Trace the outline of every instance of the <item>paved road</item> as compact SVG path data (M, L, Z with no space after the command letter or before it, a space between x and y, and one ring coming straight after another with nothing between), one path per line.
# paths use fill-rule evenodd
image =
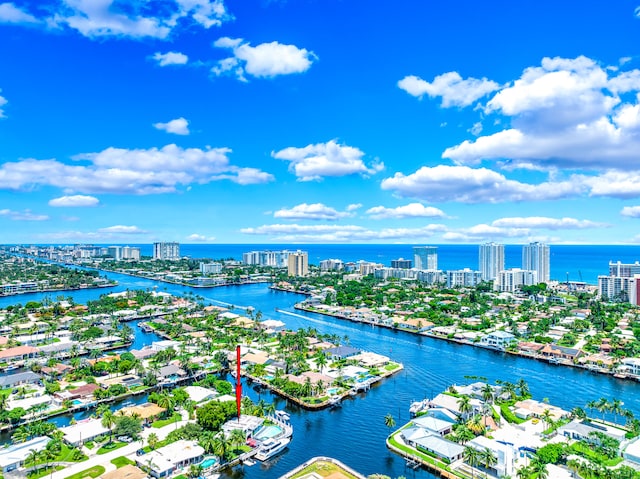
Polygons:
M110 460L123 456L134 456L130 459L134 459L136 451L142 447L146 442L147 437L152 433L156 434L160 440L166 438L169 433L185 425L190 422L196 422L184 420L159 428L144 428L141 434L143 441L135 441L125 446L105 454L92 456L86 461L74 464L50 475L50 479L64 479L72 475L90 468L97 465L101 465L105 467L105 472L116 469ZM184 419L186 416L186 412L182 412ZM86 447L83 451L87 452Z

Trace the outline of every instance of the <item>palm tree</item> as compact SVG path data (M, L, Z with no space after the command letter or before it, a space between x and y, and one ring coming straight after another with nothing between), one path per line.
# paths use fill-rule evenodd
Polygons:
M474 448L470 446L465 446L463 453L463 460L471 467L472 471L472 478L474 477L475 469L473 468L479 464L480 456L479 452Z
M538 479L547 479L548 477L548 472L546 468L546 464L543 463L538 460L534 459L531 464L531 469ZM595 477L599 477L601 476L597 476Z
M199 464L192 464L189 469L188 476L189 477L194 479L201 476L203 471L203 466Z
M230 432L229 441L234 448L234 451L237 451L241 445L245 444L246 440L246 435L244 431L240 429L235 429Z
M25 460L25 464L27 463L31 463L31 465L35 467L36 463L38 460L40 456L40 452L35 449L30 449L26 459Z
M157 445L159 441L157 434L153 432L149 434L147 438L147 442L149 446L153 451Z
M546 425L545 429L548 429L550 426L550 422L552 421L552 417L551 413L549 409L545 409L541 416L542 422Z
M517 388L519 389L521 398L529 395L529 388L527 382L523 379L522 378L518 380L517 384Z
M101 420L101 425L106 428L110 430L110 436L109 443L113 442L113 429L112 429L115 424L115 416L111 410L107 409L104 413Z
M532 471L531 470L528 466L523 466L518 469L517 468L516 475L517 479L528 479L531 475Z
M468 419L468 415L472 412L473 408L471 404L469 396L465 395L461 395L457 402L459 409L460 413L461 413L464 420Z
M475 434L465 425L460 425L456 430L455 434L456 440L462 444L464 444L468 441L475 438Z
M390 431L396 424L396 422L391 413L389 413L385 415L384 419L385 427L386 425L389 429Z
M481 391L482 396L484 401L491 404L493 401L493 388L487 382L483 387Z
M614 398L610 404L610 409L613 414L614 414L615 418L615 422L617 423L618 415L622 414L623 409L622 408L623 403L620 399Z
M484 477L488 477L488 470L497 464L497 458L493 452L488 448L483 449L485 450L480 451L479 456L479 460L483 463L487 470Z

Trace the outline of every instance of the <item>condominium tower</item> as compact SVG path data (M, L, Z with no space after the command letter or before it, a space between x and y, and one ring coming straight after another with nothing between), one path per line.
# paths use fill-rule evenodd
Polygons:
M499 272L505 270L505 264L504 245L495 243L486 243L479 246L479 269L481 273L482 280L485 281L495 280L497 277Z
M437 247L433 246L413 246L414 260L414 268L420 270L438 270L438 262Z
M168 260L176 260L180 259L180 247L179 243L175 242L155 242L153 245L153 259Z
M288 258L288 276L304 276L308 275L308 253L305 251L299 251L289 253Z
M550 279L550 253L549 246L543 243L535 242L523 246L522 253L522 270L532 270L537 272L537 281L541 283L547 283Z

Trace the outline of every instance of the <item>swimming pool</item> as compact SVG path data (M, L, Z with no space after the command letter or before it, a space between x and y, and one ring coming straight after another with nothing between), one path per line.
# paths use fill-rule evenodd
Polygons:
M200 464L200 466L204 469L210 468L210 467L214 466L217 462L216 458L214 457L206 457Z
M282 433L283 429L279 426L275 425L266 425L268 426L263 426L252 436L258 440L263 440L275 437Z
M75 405L79 405L83 404L83 402L77 399L76 399L72 401L72 404Z
M340 388L334 387L330 388L329 387L326 391L328 395L334 395L338 393L339 389Z

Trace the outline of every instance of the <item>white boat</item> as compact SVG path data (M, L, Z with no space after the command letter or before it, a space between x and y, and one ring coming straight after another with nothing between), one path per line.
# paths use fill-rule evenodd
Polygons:
M290 420L290 415L286 412L282 410L276 410L275 413L277 417L284 421L289 422Z
M332 407L341 407L341 400L342 400L341 396L336 395L331 397L328 402L331 408Z
M292 439L289 437L283 437L285 438L276 439L270 438L263 442L259 447L257 452L254 457L260 461L265 461L276 455L284 450Z
M425 409L428 408L428 403L429 401L425 399L426 400L420 401L412 402L409 409L411 416L414 417Z

